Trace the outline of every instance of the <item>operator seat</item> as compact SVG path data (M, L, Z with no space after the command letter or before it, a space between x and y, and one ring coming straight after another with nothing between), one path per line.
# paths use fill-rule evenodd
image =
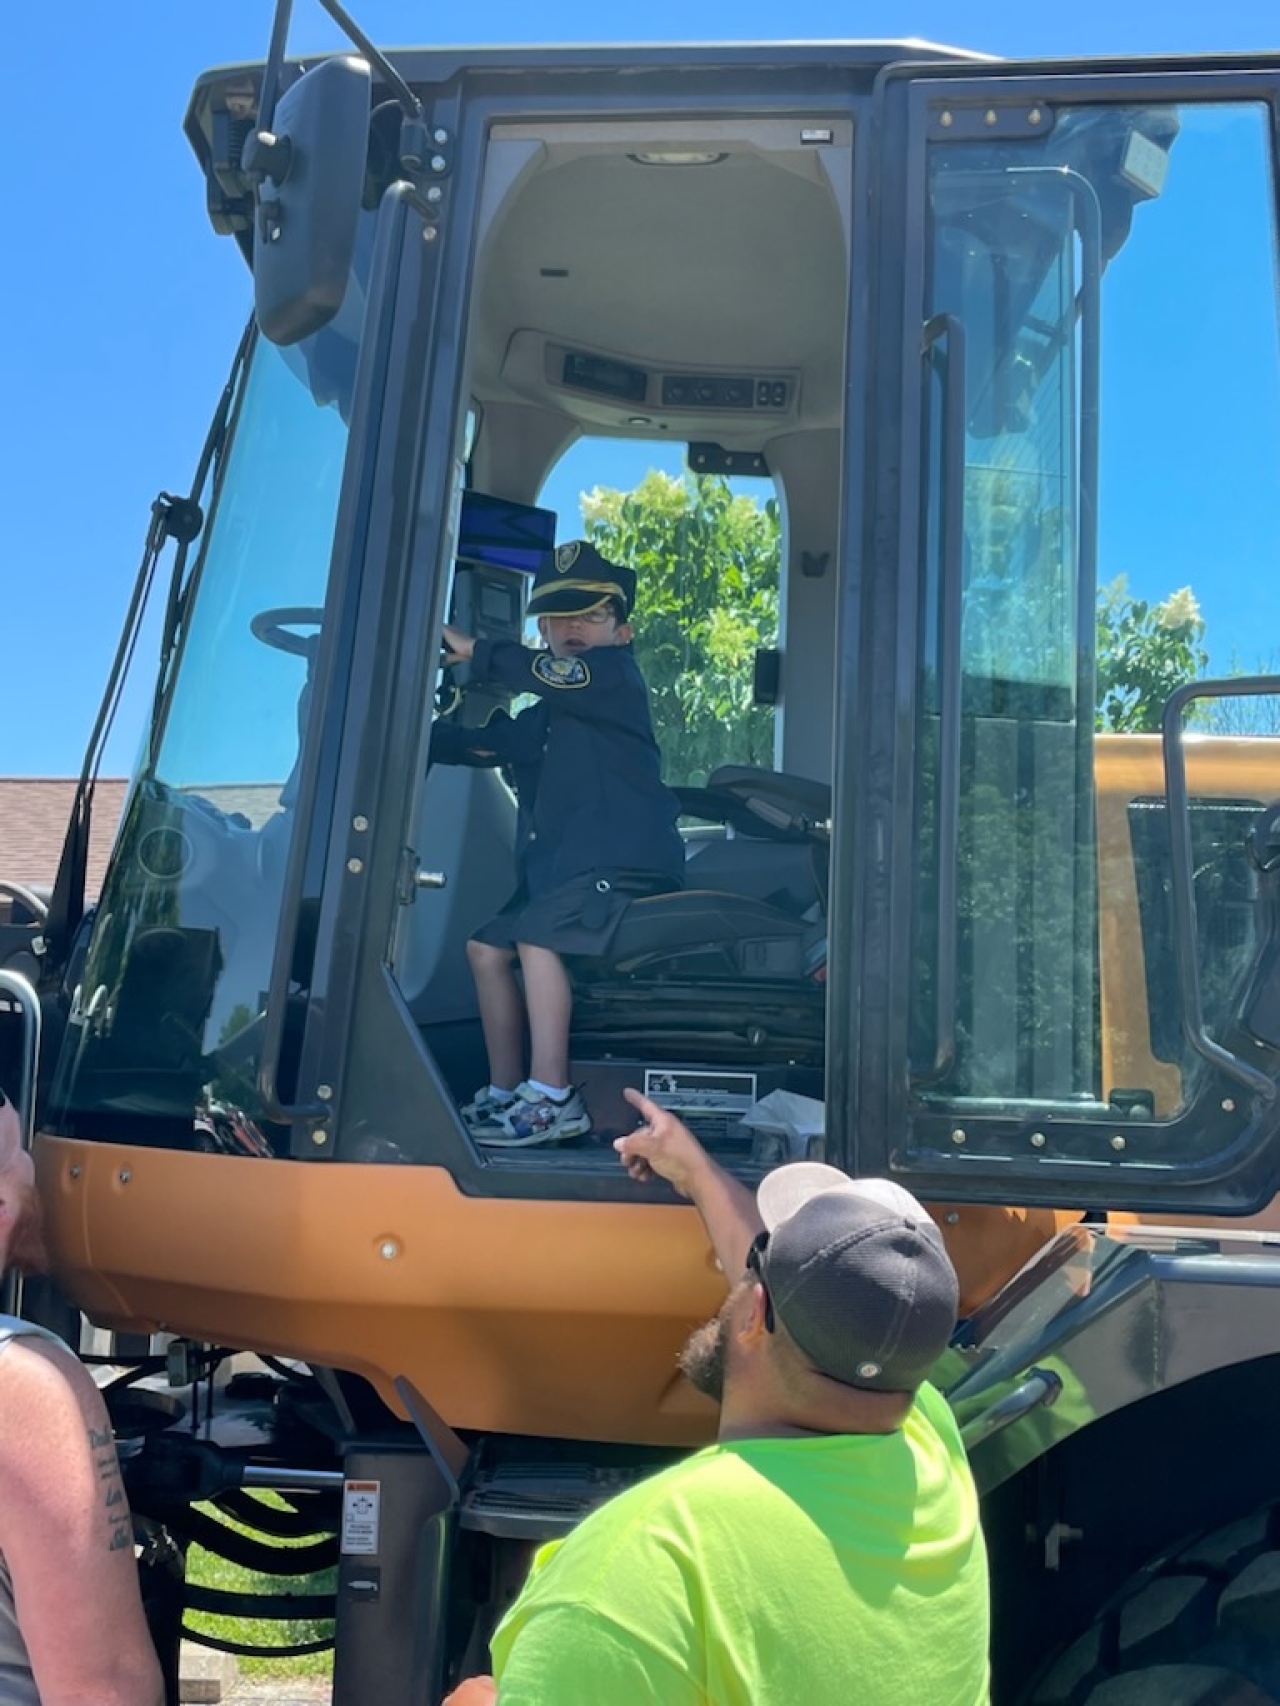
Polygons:
M825 951L830 786L812 779L750 767L726 766L714 771L702 789L675 789L685 814L725 825L727 836L691 844L685 889L632 900L619 925L606 960L574 962L586 982L648 974L738 979L800 979L811 973Z
M714 794L724 793L739 801L758 822L771 826L776 834L784 838L805 837L814 832L829 836L833 793L829 784L812 778L753 767L726 765L713 772L708 779L707 791Z

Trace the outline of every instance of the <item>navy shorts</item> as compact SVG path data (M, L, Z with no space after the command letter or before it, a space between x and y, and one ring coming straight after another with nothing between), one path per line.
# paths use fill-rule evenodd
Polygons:
M558 887L532 897L523 883L495 917L474 931L472 940L512 950L520 943L543 947L565 956L606 957L618 927L632 899L676 890L679 885L667 877L634 872L587 873Z

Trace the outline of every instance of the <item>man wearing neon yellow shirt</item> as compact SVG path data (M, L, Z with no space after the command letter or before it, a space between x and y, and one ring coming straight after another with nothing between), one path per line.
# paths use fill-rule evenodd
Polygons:
M632 1177L663 1177L698 1207L724 1272L738 1277L718 1315L689 1339L680 1366L695 1386L722 1402L718 1442L609 1502L562 1541L541 1548L525 1588L494 1633L495 1678L463 1682L445 1706L740 1706L987 1706L989 1586L975 1490L950 1408L925 1379L955 1329L957 1281L937 1230L914 1196L887 1180L856 1180L820 1163L794 1163L767 1175L756 1196L717 1165L676 1117L629 1090L644 1124L615 1144Z

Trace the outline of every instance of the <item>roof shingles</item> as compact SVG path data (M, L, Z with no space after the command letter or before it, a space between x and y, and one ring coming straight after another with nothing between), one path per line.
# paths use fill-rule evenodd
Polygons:
M0 878L27 886L49 889L54 882L78 782L73 778L0 778ZM85 898L95 899L100 892L128 787L127 778L99 778L95 788Z

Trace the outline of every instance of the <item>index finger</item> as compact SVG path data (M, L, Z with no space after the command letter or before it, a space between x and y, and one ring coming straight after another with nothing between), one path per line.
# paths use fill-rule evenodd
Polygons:
M638 1089L627 1087L622 1091L626 1101L641 1114L643 1123L652 1124L665 1110L658 1104L645 1097Z

